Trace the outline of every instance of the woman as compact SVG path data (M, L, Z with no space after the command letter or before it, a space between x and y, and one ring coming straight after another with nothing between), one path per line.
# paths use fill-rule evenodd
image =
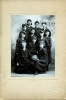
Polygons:
M24 74L30 73L28 74L33 73L34 65L34 63L30 60L31 56L29 52L26 48L26 44L28 44L24 41L22 41L20 47L18 49L18 53L17 57L16 66L14 71L18 73L26 73Z

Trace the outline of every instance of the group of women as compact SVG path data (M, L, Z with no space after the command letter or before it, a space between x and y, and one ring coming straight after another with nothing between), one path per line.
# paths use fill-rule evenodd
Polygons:
M18 38L16 42L15 54L14 59L15 67L14 71L15 73L24 74L22 73L29 74L33 74L35 75L41 73L46 73L46 71L49 71L49 65L51 62L51 33L49 29L47 27L47 23L45 22L42 23L43 28L40 28L39 25L40 23L37 21L35 21L35 27L32 27L32 21L33 20L29 19L27 20L27 24L22 24L22 30L19 34Z

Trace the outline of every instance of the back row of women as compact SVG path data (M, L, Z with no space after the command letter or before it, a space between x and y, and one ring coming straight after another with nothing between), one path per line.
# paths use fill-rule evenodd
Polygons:
M18 73L33 74L43 73L50 70L49 69L48 67L51 62L51 33L49 29L47 27L47 23L45 22L42 23L43 28L41 29L39 26L40 23L37 21L35 23L35 27L36 28L32 27L32 22L29 18L27 21L27 24L22 24L22 30L19 34L18 38L16 42L15 56L14 59L15 67L14 72Z

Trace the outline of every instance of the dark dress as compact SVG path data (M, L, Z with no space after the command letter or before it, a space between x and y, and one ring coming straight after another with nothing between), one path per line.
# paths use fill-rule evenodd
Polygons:
M19 34L19 37L17 38L21 38L22 37L22 33L24 32L26 36L25 37L26 43L28 39L28 35L27 31L23 31L23 29Z
M49 31L50 33L50 37L51 35L51 33L49 29L48 28L44 29L43 27L44 32L44 36L46 36L46 31Z
M41 38L40 35L37 40L38 44L40 40L41 41L45 41L43 42L46 43L46 41L45 37Z
M35 26L35 34L37 37L38 38L40 34L41 28L38 27L37 29Z
M30 60L31 56L30 52L26 49L24 52L21 44L22 41L21 38L18 38L17 42L16 40L16 45L15 54L14 61L16 66L14 71L17 73L29 73L29 72L33 73L33 69L34 65L32 61ZM17 66L17 63L19 63L19 66Z
M46 48L42 48L41 51L39 48L38 53L38 59L40 60L36 61L36 69L40 72L46 71L46 69L48 64L48 60L47 49Z
M26 31L28 36L27 43L28 45L29 43L31 34L32 26L27 26L27 30Z
M34 36L37 38L35 34L31 35L33 34L31 33L28 40L30 41L27 43L33 42L32 41ZM28 44L28 45L29 45L30 44Z
M51 59L51 37L47 37L46 40L46 45L48 53L48 64L50 64L52 60Z
M28 49L29 47L29 51L31 55L36 55L37 53L37 44L35 43L34 45L33 42L30 42L28 46L29 46Z
M27 50L23 51L21 44L18 48L18 50L16 60L16 66L14 71L17 73L29 73L29 72L33 73L33 69L34 65L32 61L30 60L31 56L28 50L26 49ZM17 66L17 63L19 63L19 66Z

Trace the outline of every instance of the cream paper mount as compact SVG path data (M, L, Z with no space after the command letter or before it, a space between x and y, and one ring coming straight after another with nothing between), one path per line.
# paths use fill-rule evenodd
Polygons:
M37 0L32 1L32 0L12 0L0 0L0 25L1 31L0 29L1 36L0 42L1 40L1 47L0 52L1 58L0 63L1 61L0 74L0 98L3 100L20 100L18 99L25 100L46 100L50 99L55 100L61 99L62 100L66 99L66 67L65 69L66 63L66 44L65 40L66 34L66 1L64 0L38 0L38 3ZM55 76L53 77L36 77L38 76L32 77L11 77L11 15L30 15L28 14L35 15L55 15Z

